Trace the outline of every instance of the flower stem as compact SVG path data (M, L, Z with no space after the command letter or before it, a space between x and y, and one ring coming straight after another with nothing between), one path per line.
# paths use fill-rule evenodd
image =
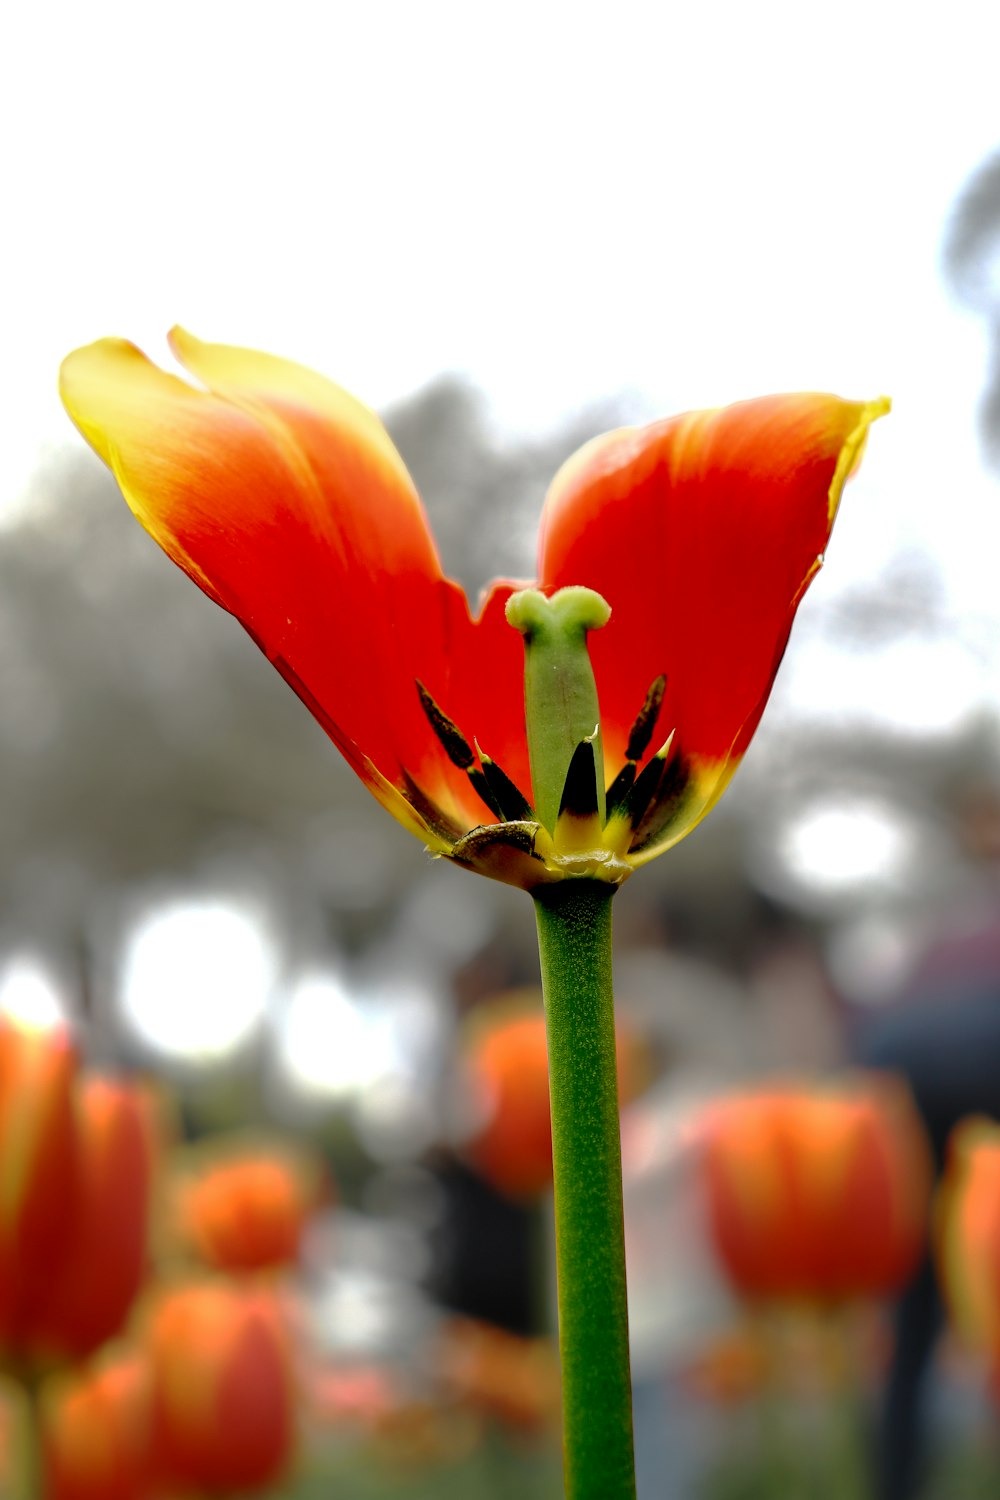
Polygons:
M44 1493L44 1463L42 1439L39 1384L36 1377L27 1375L17 1380L20 1399L20 1409L14 1430L12 1446L12 1470L13 1490L16 1500L39 1500Z
M622 1203L621 1167L611 957L611 901L615 887L601 881L569 879L534 891L547 1028L553 1149L559 1325L563 1391L564 1478L566 1500L634 1500L635 1488Z

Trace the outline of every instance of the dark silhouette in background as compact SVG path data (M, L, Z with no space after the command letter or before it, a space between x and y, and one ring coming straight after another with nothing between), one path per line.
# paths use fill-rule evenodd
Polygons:
M937 1176L944 1170L950 1135L962 1119L977 1114L1000 1118L1000 790L984 787L967 790L956 809L956 838L966 857L978 867L979 880L929 940L918 965L895 1002L862 1035L860 1052L863 1063L903 1075L909 1084L931 1141ZM878 1428L877 1463L879 1500L910 1500L918 1493L926 1456L926 1388L936 1346L944 1325L944 1310L930 1242L922 1262L896 1309L894 1346Z

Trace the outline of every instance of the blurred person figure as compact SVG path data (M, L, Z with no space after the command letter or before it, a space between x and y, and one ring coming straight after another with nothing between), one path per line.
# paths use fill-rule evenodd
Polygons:
M255 1493L275 1483L289 1470L295 1450L296 1397L289 1332L277 1299L263 1291L221 1281L183 1285L164 1294L153 1311L147 1339L152 1368L152 1445L155 1470L169 1485L203 1494Z
M301 1151L295 1152L277 1142L212 1142L189 1151L178 1169L174 1190L174 1231L179 1242L209 1267L234 1274L278 1271L297 1263L304 1231L320 1197L320 1171Z
M892 1071L906 1078L929 1136L937 1174L943 1172L950 1134L962 1118L976 1113L1000 1118L1000 847L1000 795L994 787L976 786L966 789L953 811L956 840L966 861L965 877L954 908L941 918L896 996L858 1031L856 1052L864 1065ZM927 1376L943 1323L943 1307L928 1233L922 1259L896 1309L894 1342L879 1422L877 1459L879 1500L909 1500L916 1494L923 1460L922 1421Z
M45 1469L44 1500L150 1500L154 1493L151 1444L151 1374L148 1362L140 1352L118 1353L85 1371L58 1376L44 1391L42 1401L42 1447Z

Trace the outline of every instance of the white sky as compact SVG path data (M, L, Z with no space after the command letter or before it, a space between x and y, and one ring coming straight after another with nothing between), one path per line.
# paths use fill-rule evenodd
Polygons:
M995 615L999 488L981 469L973 414L986 366L983 330L950 302L939 275L942 226L961 184L1000 140L1000 9L980 0L941 5L844 0L838 6L791 3L507 4L198 2L58 4L41 0L8 18L0 107L6 216L3 306L6 499L13 501L44 447L74 440L53 392L58 359L75 344L119 332L160 355L167 326L180 320L201 336L266 347L319 367L381 406L447 370L465 371L483 390L501 429L542 430L583 403L630 390L651 415L781 388L820 387L857 397L890 391L897 409L874 433L863 485L846 507L827 573L854 583L877 574L900 547L917 546L940 557L952 599Z
M382 407L445 371L465 372L483 391L501 431L543 431L581 405L626 391L651 415L780 389L825 388L858 398L889 391L897 409L874 433L865 475L846 503L818 594L876 579L900 550L917 548L941 562L949 609L999 641L1000 486L981 469L974 415L986 367L984 331L950 302L939 273L943 225L962 183L1000 142L1000 8L984 0L841 0L837 5L753 0L586 4L304 0L20 1L5 18L0 101L2 240L0 397L5 415L0 515L9 514L44 450L76 441L54 394L58 360L75 345L114 332L163 354L166 328L180 320L200 336L269 348L318 367ZM853 692L917 729L951 722L979 695L1000 702L1000 646L965 682L952 657L898 651L864 665L817 644L790 659L778 695L847 711Z

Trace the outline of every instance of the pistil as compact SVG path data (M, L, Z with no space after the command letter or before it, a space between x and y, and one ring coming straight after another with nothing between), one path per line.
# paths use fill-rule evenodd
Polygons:
M605 817L605 790L598 696L586 641L590 631L602 627L610 616L610 608L599 594L580 585L563 589L549 597L532 588L517 592L506 602L507 621L525 637L525 714L534 806L540 822L551 832L555 830L568 773L579 744L588 739L593 747L596 811L601 827Z

